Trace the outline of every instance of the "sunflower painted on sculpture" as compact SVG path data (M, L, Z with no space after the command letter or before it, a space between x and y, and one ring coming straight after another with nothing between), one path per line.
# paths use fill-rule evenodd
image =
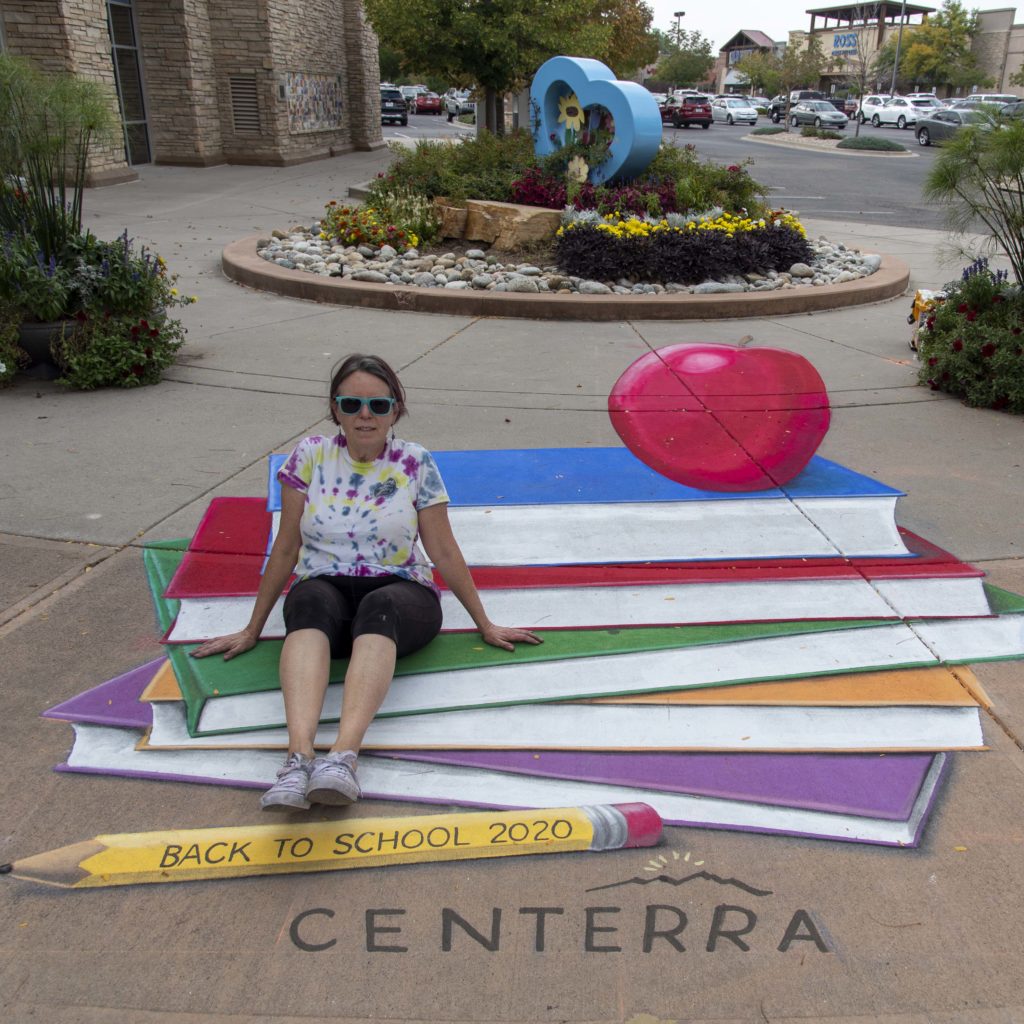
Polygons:
M565 123L565 128L577 132L582 129L585 118L585 113L576 95L573 93L566 96L559 97L559 112L558 123Z

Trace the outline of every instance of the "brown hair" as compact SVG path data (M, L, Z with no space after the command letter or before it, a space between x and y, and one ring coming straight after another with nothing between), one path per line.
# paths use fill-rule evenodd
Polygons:
M385 360L378 356L355 353L344 358L334 371L331 379L328 400L331 419L337 424L335 404L334 399L336 392L342 381L352 374L358 372L365 372L378 378L387 386L391 397L396 400L396 423L406 412L405 393L396 373Z

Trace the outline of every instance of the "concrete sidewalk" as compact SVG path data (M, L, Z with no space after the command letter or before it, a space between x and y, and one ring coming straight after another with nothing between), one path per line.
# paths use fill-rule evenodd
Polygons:
M306 223L387 164L380 151L287 168L144 168L138 181L87 195L86 224L104 238L124 230L165 257L197 304L184 311L189 341L159 387L83 394L32 381L0 394L3 463L0 490L0 650L7 704L0 729L4 828L0 863L107 832L256 822L251 792L51 773L71 743L69 727L36 718L44 708L160 654L142 568L142 542L190 535L212 496L261 494L267 456L323 425L329 369L348 351L377 352L394 364L410 394L406 435L433 449L618 445L605 410L608 390L625 367L648 349L682 341L749 342L800 351L818 367L830 391L835 416L821 453L909 493L899 504L900 523L983 568L995 584L1024 592L1020 418L975 410L918 386L906 319L910 298L838 311L765 320L666 323L552 324L319 306L244 290L222 278L218 260L222 246L243 235ZM0 879L6 929L0 984L4 1020L75 1021L337 1020L478 1021L834 1020L1007 1022L1024 1020L1019 981L1024 963L1024 823L1024 701L1020 663L980 665L976 672L995 702L986 730L991 753L962 755L921 849L905 851L714 831L669 829L667 849L707 862L707 870L773 890L775 900L757 909L734 892L587 896L587 889L638 873L648 858L642 852L497 864L426 865L333 878L316 875L74 893ZM811 222L810 231L910 263L913 287L935 287L959 273L960 259L942 261L943 235L899 227ZM644 902L684 905L691 920L683 954L666 942L642 952ZM760 917L746 953L732 942L705 950L715 903L742 903ZM440 944L441 907L452 907L485 932L497 907L506 921L500 951L489 952L463 934L451 952ZM403 914L378 923L402 927L403 954L369 949L363 918L372 907ZM584 950L585 907L619 906L618 933L597 941L622 952ZM332 910L310 931L337 944L323 953L302 952L288 936L296 914L312 907ZM805 909L830 936L828 954L809 941L777 950L794 910ZM519 908L553 906L546 952L535 951L531 921ZM357 814L402 813L392 805L366 804Z

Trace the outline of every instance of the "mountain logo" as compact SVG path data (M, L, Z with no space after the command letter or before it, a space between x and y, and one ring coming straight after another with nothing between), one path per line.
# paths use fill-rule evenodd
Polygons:
M653 873L645 876L639 875L620 881L589 888L584 891L591 892L631 885L645 886L657 883L661 883L676 887L700 880L708 881L724 886L731 886L755 896L769 896L773 894L772 890L757 888L734 877L725 878L705 870L694 871L680 877L665 873L664 869L671 863L663 854L645 865L644 871ZM683 856L673 850L673 860L680 862L680 866L691 863L691 855L689 851ZM706 862L702 860L692 862L692 866L700 868Z

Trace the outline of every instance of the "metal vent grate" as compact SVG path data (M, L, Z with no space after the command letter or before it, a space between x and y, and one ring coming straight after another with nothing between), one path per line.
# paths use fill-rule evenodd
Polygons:
M235 133L256 134L260 133L260 123L256 76L238 76L230 78L230 91L233 125L233 129Z

